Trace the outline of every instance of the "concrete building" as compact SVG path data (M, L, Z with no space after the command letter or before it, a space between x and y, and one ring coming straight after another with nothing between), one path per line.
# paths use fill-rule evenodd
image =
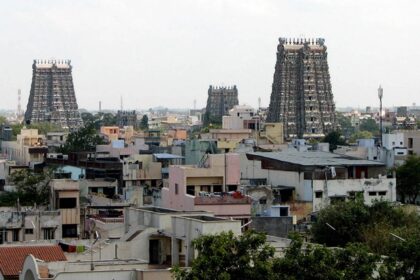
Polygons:
M393 202L396 201L396 180L393 175L388 179L386 165L380 162L365 160L324 152L313 151L301 152L290 150L275 153L269 152L247 153L248 159L261 161L261 165L263 169L276 170L281 171L282 177L282 186L294 189L293 199L306 203L310 203L312 207L311 211L318 211L330 203L335 200L340 200L353 199L357 194L363 197L366 204L371 204L374 200L381 199Z
M32 67L33 69L32 83L26 112L25 113L25 123L51 122L58 125L63 128L76 129L80 127L83 123L77 105L72 76L72 68L70 60L34 60Z
M186 211L199 210L213 212L216 216L225 217L231 217L245 220L249 219L250 215L251 203L250 198L244 195L239 192L240 178L240 169L239 154L209 154L207 158L198 166L170 166L168 183L162 189L162 207Z
M404 135L404 143L406 143L407 148L409 156L410 155L420 155L420 130L414 130L410 131L403 131Z
M239 103L238 98L238 90L236 86L228 87L215 87L210 85L208 92L208 96L205 115L204 118L204 124L217 123L222 123L222 118L224 115L228 115L229 110Z
M50 181L51 194L50 201L51 208L55 210L59 210L61 214L62 238L75 238L79 237L81 231L80 226L80 191L79 182L74 180L64 179L54 179Z
M258 131L261 123L260 117L258 116L253 108L247 105L236 105L229 111L229 115L223 116L222 121L222 128L228 130L250 129Z
M50 152L53 151L62 146L66 143L68 132L48 132L46 136L46 144Z
M16 164L30 166L36 164L42 163L45 157L48 152L48 148L46 144L46 139L44 135L38 134L38 129L30 129L22 128L20 134L17 135L17 141L2 141L2 151L7 157L10 160L16 161Z
M284 136L287 138L301 138L314 137L319 138L334 130L336 122L335 109L330 81L330 77L327 59L327 49L322 38L315 39L292 39L280 38L277 50L277 57L271 95L269 110L267 118L267 122L279 122L283 123L284 129Z
M57 210L53 211L48 211L40 209L35 209L31 207L20 207L20 209L5 207L7 208L0 208L0 244L13 243L27 241L54 240L58 240L62 238L61 220L62 222L60 211Z
M105 136L107 141L111 142L119 139L119 135L120 131L118 126L101 126L100 129L100 133Z

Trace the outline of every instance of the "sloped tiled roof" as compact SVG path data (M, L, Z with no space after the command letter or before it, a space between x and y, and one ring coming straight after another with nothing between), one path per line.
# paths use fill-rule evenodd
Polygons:
M35 246L8 246L0 247L0 271L3 276L18 276L20 271L22 270L25 259L30 253L36 258L47 262L60 261L65 261L67 260L60 246L56 245L37 245Z

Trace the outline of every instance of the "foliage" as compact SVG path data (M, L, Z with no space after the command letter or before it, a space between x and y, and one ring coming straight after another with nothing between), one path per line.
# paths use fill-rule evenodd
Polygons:
M340 127L340 129L343 135L347 138L354 132L354 128L351 123L351 121L349 117L342 115L344 114L340 112L336 112L336 115L337 121Z
M343 249L336 248L334 249L318 245L304 244L301 239L295 237L292 242L290 247L286 251L284 258L279 258L274 261L273 268L275 279L282 280L315 279L373 279L374 272L376 268L376 263L379 259L379 256L369 253L368 249L363 244L352 244Z
M266 238L264 234L253 232L246 232L243 236L235 237L232 232L213 235L205 235L193 241L194 247L199 253L197 258L193 261L190 269L183 269L175 266L172 271L174 278L178 280L185 279L253 279L282 280L327 279L339 280L346 279L399 279L403 276L407 277L409 272L413 271L413 264L416 259L406 262L398 262L395 256L384 259L378 255L371 253L365 245L358 243L350 244L344 248L329 248L319 245L304 243L298 235L292 236L292 242L285 252L283 257L274 257L274 247L266 244ZM412 257L416 257L418 253L406 251ZM407 279L415 279L408 277Z
M336 150L338 145L346 145L346 143L340 132L336 131L332 131L324 137L323 142L325 142L329 143L329 147L330 151Z
M13 124L9 126L12 128L12 133L15 140L17 138L15 137L19 134L20 134L21 129L25 126L22 124Z
M16 186L16 192L9 192L3 193L0 197L0 201L1 205L10 206L15 205L18 197L21 205L32 205L36 203L38 205L48 205L50 191L49 187L49 183L53 175L53 171L54 170L50 169L41 173L36 173L28 169L24 169L13 172L8 178L11 183Z
M8 124L7 123L7 118L3 116L0 115L0 125Z
M372 133L373 135L377 135L379 132L379 126L374 119L363 119L362 121L361 119L360 125L359 127L360 131L368 131Z
M365 130L361 130L356 132L351 135L350 140L351 143L355 143L357 139L371 139L373 138L373 134L370 132Z
M72 152L91 151L95 150L96 145L104 144L104 140L97 134L94 123L88 123L83 127L78 130L73 132L68 135L65 145L59 148L58 151L65 154Z
M221 125L222 123L222 117L214 116L210 115L210 112L206 111L206 112L203 117L203 125L206 126L217 125Z
M408 213L401 208L391 206L388 202L382 201L377 202L370 206L364 205L361 199L357 199L354 201L344 202L329 206L320 211L317 220L313 225L311 230L314 241L330 246L344 246L350 243L354 243L361 242L367 245L372 252L383 255L387 255L395 251L394 246L397 239L391 234L396 234L403 238L408 238L411 236L418 236L420 233L420 217L414 213ZM327 225L332 225L333 229Z
M50 132L61 132L65 130L60 126L59 125L48 122L41 122L39 123L35 123L28 125L27 126L28 129L37 129L39 134L41 134L45 135Z
M148 128L148 117L147 115L143 115L140 122L140 129L143 130L147 130Z
M405 202L407 197L409 203L415 204L416 199L420 193L420 156L412 155L407 158L404 164L396 168L397 182L397 191L400 196L402 201Z
M173 274L177 280L198 279L245 279L272 279L271 271L271 260L274 255L274 248L267 244L265 234L259 233L252 231L247 231L242 235L236 236L231 232L225 232L215 235L204 235L193 241L194 249L198 251L198 257L192 263L191 270L183 270L178 267L173 268Z

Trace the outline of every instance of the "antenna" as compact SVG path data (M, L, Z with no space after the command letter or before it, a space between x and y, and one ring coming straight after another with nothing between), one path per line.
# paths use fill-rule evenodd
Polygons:
M120 108L122 112L123 110L123 97L121 94L120 101Z
M196 104L197 102L195 98L193 104L194 104L193 107L195 111L196 109Z
M258 97L258 109L262 108L261 107L261 97Z
M102 106L101 101L99 101L99 112L100 114L102 110L101 106L102 108L101 104Z

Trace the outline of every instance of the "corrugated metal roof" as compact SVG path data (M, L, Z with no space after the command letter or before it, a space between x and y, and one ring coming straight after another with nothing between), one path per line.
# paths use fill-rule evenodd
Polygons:
M0 270L3 276L18 276L20 271L22 270L24 261L27 256L31 254L36 258L47 262L60 261L65 261L67 260L60 246L56 245L44 245L40 246L36 245L37 246L8 246L0 247Z
M386 165L377 161L371 161L343 155L333 153L317 151L309 151L301 152L293 150L284 150L286 151L274 152L262 152L248 153L246 154L255 157L264 158L296 165L305 166L317 166L321 167L330 166L382 166Z

